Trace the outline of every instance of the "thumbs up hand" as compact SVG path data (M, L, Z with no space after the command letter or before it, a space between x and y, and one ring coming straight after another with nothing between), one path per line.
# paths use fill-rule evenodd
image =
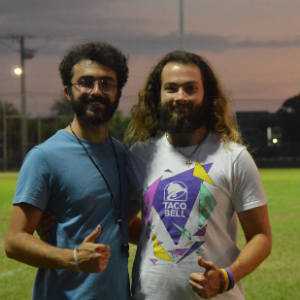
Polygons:
M204 261L200 255L197 262L199 266L205 269L204 273L193 273L189 275L190 280L189 283L192 287L192 288L200 297L205 299L209 299L215 296L220 293L221 279L221 272L213 262Z
M101 227L99 224L96 229L88 236L84 239L82 243L75 251L76 251L79 268L81 272L90 273L95 273L103 271L106 267L109 257L111 256L110 251L110 247L107 245L94 243L95 239L100 235L101 231Z

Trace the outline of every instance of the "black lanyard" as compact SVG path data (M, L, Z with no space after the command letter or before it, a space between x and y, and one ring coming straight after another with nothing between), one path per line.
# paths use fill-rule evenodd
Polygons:
M119 225L122 237L123 243L123 245L121 245L121 251L125 253L126 257L129 257L129 246L126 242L124 235L124 234L121 215L122 199L122 187L120 171L120 167L116 151L115 146L110 135L108 134L113 150L115 159L116 160L118 173L119 189L120 198L119 205L119 209L118 207L114 196L111 188L106 178L103 173L93 159L84 145L77 136L73 130L70 122L70 128L73 134L76 138L80 145L82 146L86 153L89 158L100 174L104 180L108 189L114 204L115 210L117 214L118 217L117 222Z

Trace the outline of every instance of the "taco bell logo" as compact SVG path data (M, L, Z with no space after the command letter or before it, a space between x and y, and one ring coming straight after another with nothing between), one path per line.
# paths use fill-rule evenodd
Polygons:
M175 181L170 183L165 187L164 192L164 201L187 201L188 197L188 191L187 187L183 182Z

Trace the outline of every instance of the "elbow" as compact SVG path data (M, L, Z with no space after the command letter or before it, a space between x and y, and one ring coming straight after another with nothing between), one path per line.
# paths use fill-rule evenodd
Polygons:
M13 259L14 259L14 248L12 244L12 242L10 238L6 236L5 242L4 246L5 252L8 258Z
M272 248L272 242L273 244L272 240L272 236L271 233L268 237L268 248L266 249L268 249L267 253L267 257L271 254Z
M271 253L272 249L272 238L271 234L267 234L265 235L264 236L264 242L262 243L263 247L263 251L262 252L264 255L264 261L267 257L268 258Z

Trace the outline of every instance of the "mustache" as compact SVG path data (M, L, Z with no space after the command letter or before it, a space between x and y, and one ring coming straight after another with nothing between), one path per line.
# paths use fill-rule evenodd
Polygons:
M82 102L86 104L92 104L90 103L97 104L102 104L109 105L110 101L108 99L101 97L97 97L89 95L87 98L82 99Z
M174 101L171 105L171 109L173 109L183 107L193 108L193 103L190 101Z

